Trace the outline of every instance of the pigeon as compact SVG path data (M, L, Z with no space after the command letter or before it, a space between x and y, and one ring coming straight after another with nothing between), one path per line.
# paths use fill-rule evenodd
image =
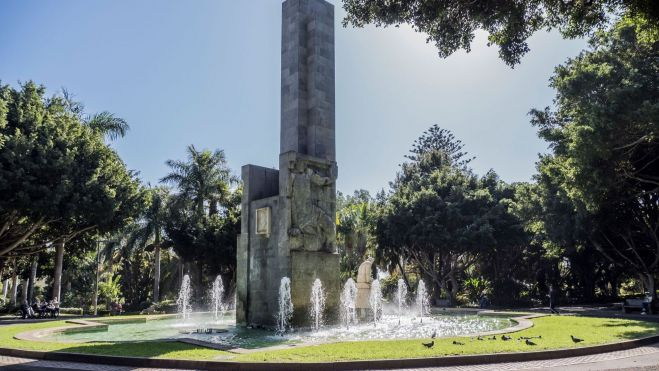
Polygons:
M453 341L453 344L456 345L464 345L464 343L456 341Z
M429 342L431 343L422 343L423 346L427 348L432 348L434 345L434 341Z
M527 345L532 346L536 345L535 343L528 339L526 339L525 342Z
M584 341L583 339L577 338L572 335L570 335L573 342L575 343L579 343Z
M504 341L507 341L512 339L511 337L506 335L502 335L501 339Z
M435 339L437 334L436 331L437 330L434 330L431 336L432 339Z

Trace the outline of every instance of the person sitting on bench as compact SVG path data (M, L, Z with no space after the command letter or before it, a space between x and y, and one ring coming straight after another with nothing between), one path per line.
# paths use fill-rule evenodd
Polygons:
M31 318L35 318L35 313L30 305L29 305L27 300L25 300L21 306L22 316L23 319Z

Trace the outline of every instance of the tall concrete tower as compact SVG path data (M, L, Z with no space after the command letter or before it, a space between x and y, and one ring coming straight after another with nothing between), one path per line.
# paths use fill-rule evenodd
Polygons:
M236 316L238 324L274 326L277 311L279 282L283 276L291 278L291 295L295 310L293 322L301 326L308 322L307 312L312 284L316 278L321 280L327 294L328 319L337 306L340 287L339 276L339 258L335 245L336 179L338 174L335 156L334 31L334 10L332 5L323 0L286 0L282 6L281 121L279 170L250 165L241 168L244 185L241 234L238 239L237 270L237 301Z

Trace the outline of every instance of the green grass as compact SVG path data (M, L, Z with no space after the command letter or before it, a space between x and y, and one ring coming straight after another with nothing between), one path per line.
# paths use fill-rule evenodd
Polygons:
M327 344L274 351L267 351L241 355L231 359L239 361L322 362L373 359L386 359L432 357L459 355L533 351L594 345L632 339L657 334L659 330L659 324L631 320L609 319L569 316L553 316L533 319L534 327L510 335L515 339L503 342L497 334L497 340L487 340L481 341L460 337L435 340L435 346L431 349L426 349L421 343L431 339L350 342ZM531 340L538 345L532 346L527 345L522 341L516 341L519 336L533 337L539 335L543 338ZM571 339L570 334L585 340L581 343L575 345ZM453 345L454 340L466 345Z
M497 340L488 340L480 341L462 337L450 338L436 340L434 349L427 349L420 344L430 339L348 342L299 347L281 350L265 351L239 355L176 342L157 342L117 343L107 342L79 343L39 342L18 340L13 337L21 332L68 325L64 321L60 321L0 326L0 346L28 350L53 351L158 358L187 359L207 360L220 358L238 361L315 362L326 362L346 360L411 358L436 356L516 352L555 349L602 344L643 337L659 333L659 324L632 320L595 318L571 316L553 316L533 319L534 327L512 334L514 340L503 342L497 334ZM542 339L534 339L536 346L530 346L516 340L520 336L532 336L542 335ZM574 344L570 339L571 334L584 339L584 343ZM463 346L451 344L455 340L465 343Z
M229 355L228 353L178 342L167 342L163 341L123 343L102 342L84 343L42 342L19 340L14 338L15 335L22 332L71 325L61 321L53 321L27 324L0 326L0 346L4 347L28 350L53 351L93 354L157 358L192 359L207 360Z

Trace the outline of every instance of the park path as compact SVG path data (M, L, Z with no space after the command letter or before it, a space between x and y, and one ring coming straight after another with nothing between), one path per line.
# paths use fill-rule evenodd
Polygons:
M452 367L424 368L413 370L430 371L495 371L502 370L506 371L521 370L583 371L594 370L659 370L659 343L651 345L625 350L594 355L550 360L478 365ZM108 365L38 360L14 357L0 356L0 370L28 370L43 371L47 370L104 371L153 371L166 369L140 368L124 367Z
M574 371L607 370L659 370L659 342L652 345L634 348L628 350L604 353L594 355L548 360L491 364L463 366L449 367L425 368L418 368L412 370L433 371L513 371L531 370Z

